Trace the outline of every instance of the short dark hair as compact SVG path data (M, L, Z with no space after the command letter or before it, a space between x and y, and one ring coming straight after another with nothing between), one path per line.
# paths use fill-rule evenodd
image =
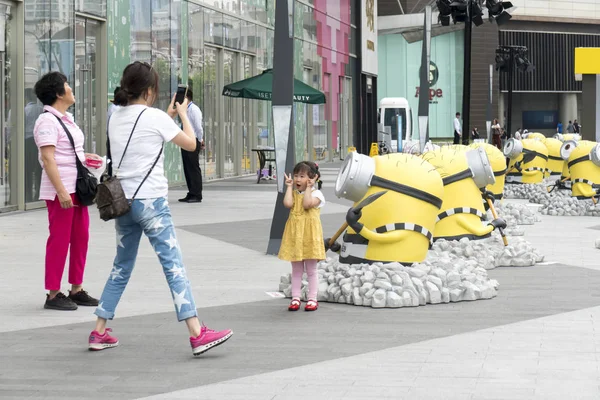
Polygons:
M151 65L145 62L136 61L128 65L124 70L120 84L119 90L115 92L114 104L120 106L127 106L130 101L136 100L149 89L152 88L155 94L158 95L159 87L159 81L157 72L153 69Z
M37 97L42 103L44 105L52 105L57 101L58 97L65 94L65 88L64 84L68 81L65 75L57 71L53 71L46 74L39 79L34 86L34 90Z
M191 103L193 100L193 92L191 88L188 88L186 93L186 97Z
M120 86L119 86L115 87L115 88L113 92L113 98L112 102L114 105L115 98L117 94L120 90Z
M461 115L460 112L456 112L455 116L456 114L456 116Z

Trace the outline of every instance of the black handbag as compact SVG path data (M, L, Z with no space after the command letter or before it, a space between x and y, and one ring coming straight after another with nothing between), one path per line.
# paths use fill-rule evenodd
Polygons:
M127 214L131 208L131 203L135 198L140 189L156 165L163 151L164 142L156 159L151 167L136 190L131 200L127 199L117 175L137 124L141 116L147 109L146 107L138 116L135 122L122 155L121 159L117 168L117 172L113 176L112 163L112 157L108 132L108 122L107 125L107 159L111 161L107 166L106 172L102 177L100 185L98 187L98 192L96 202L101 219L107 221Z
M94 202L97 192L98 181L94 175L83 165L77 154L73 138L70 132L60 117L54 115L62 126L70 141L75 153L77 172L77 176L75 193L78 198L82 206L91 206Z

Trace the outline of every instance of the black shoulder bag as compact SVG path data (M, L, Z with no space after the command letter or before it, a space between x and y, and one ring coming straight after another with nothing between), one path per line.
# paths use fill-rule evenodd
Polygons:
M164 143L158 155L150 169L145 176L135 192L131 200L128 200L125 195L120 181L117 176L125 154L129 145L136 126L141 116L147 109L147 107L138 115L131 132L115 174L113 177L112 164L112 159L108 129L108 123L110 119L107 123L107 159L111 161L107 166L107 170L102 178L102 182L98 187L98 192L96 202L102 220L107 221L119 217L128 213L131 208L131 203L135 198L141 187L152 171L160 158L163 151Z
M78 157L73 138L70 132L60 117L54 115L62 126L70 141L75 153L77 172L77 176L75 193L78 198L82 206L91 206L94 202L97 192L98 181L94 175L86 168Z

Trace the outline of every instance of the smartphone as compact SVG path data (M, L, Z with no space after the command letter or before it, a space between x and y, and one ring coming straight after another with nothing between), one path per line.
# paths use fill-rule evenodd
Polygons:
M178 86L175 98L174 108L176 108L175 105L177 103L183 104L185 98L187 93L188 87L187 85L178 85Z

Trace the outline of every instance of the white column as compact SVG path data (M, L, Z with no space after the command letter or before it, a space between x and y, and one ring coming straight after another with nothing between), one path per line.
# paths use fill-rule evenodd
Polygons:
M572 122L575 119L580 119L577 115L578 108L577 105L577 95L574 93L560 93L559 96L559 119L562 123L564 127L564 131L566 132L566 128L568 124L568 120Z

